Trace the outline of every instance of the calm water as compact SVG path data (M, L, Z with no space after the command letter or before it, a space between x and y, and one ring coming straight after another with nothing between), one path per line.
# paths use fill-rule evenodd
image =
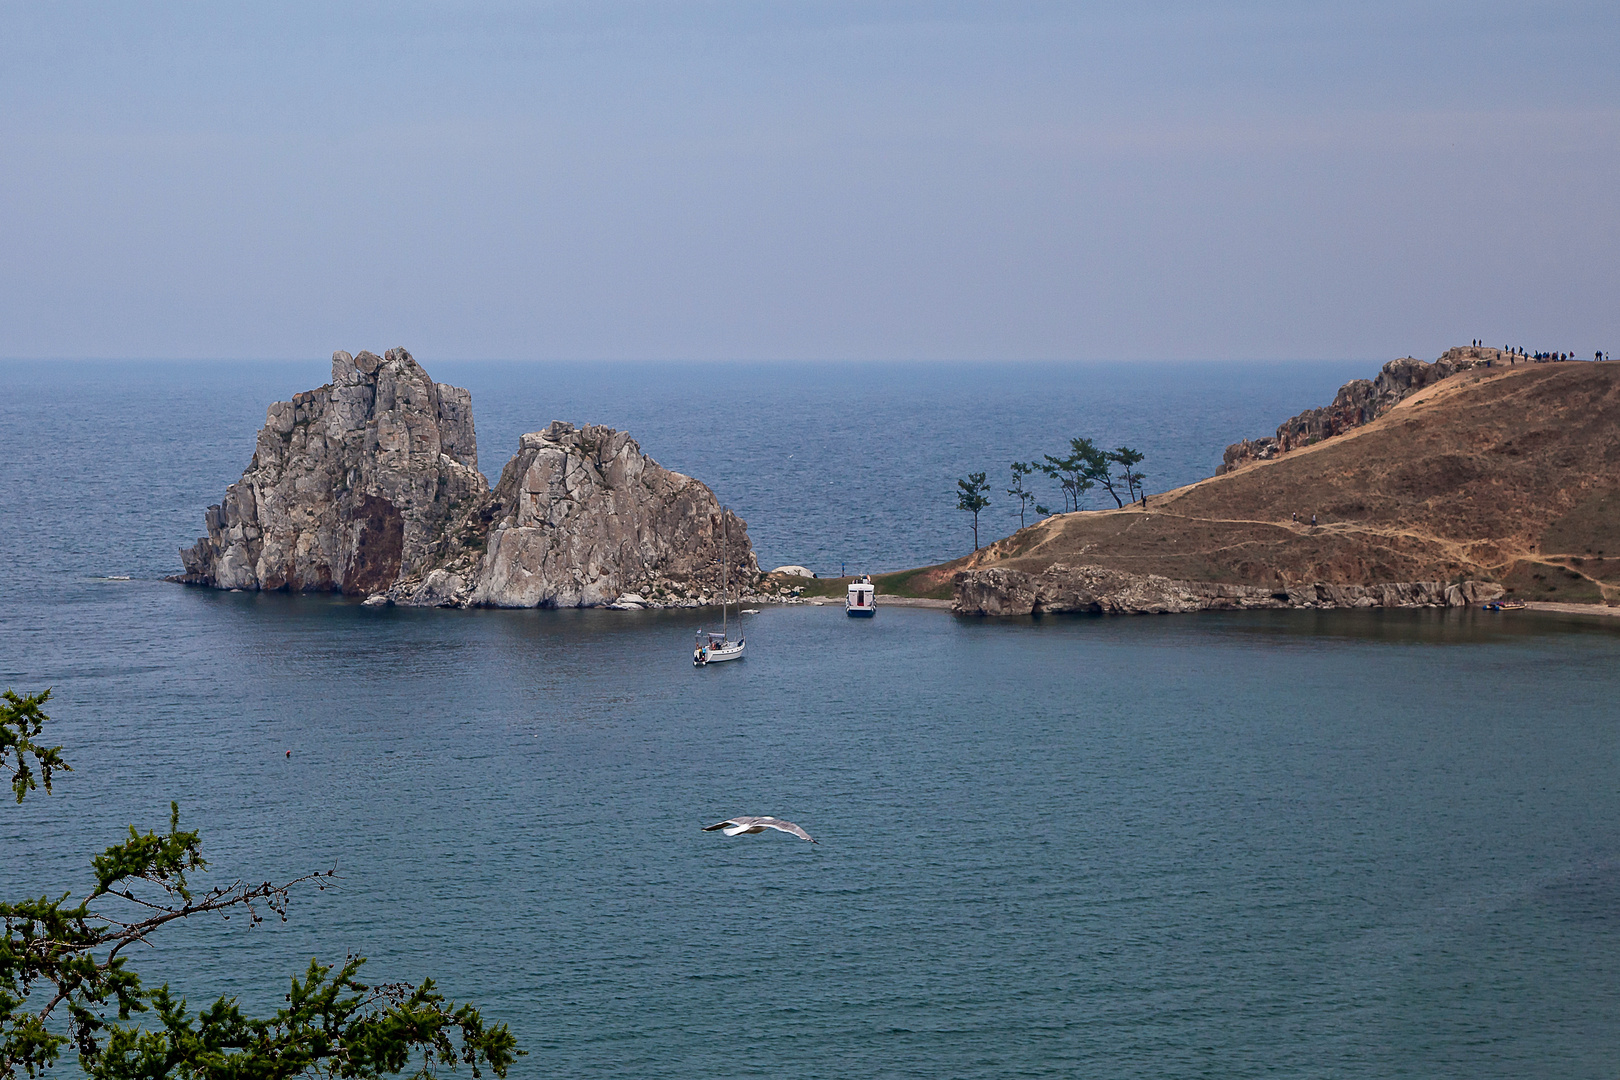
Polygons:
M834 607L769 610L749 621L750 659L698 673L688 663L689 613L374 611L327 599L205 593L155 581L245 459L265 402L322 381L320 368L0 367L0 541L10 572L0 591L0 684L55 687L55 731L76 767L51 796L0 810L0 889L7 895L83 886L87 858L130 822L159 827L171 797L203 832L218 876L281 877L336 864L343 889L299 896L286 926L188 926L137 964L199 1002L232 992L267 1010L281 995L262 975L359 950L377 979L434 977L512 1025L529 1052L518 1075L618 1077L1394 1076L1611 1077L1620 1054L1620 632L1596 621L1445 612L1299 613L993 622L894 608L854 625ZM496 471L517 431L559 415L628 425L664 463L714 480L750 522L763 559L901 566L948 556L961 524L935 506L942 482L1117 411L1117 439L1147 449L1166 485L1207 471L1222 444L1315 402L1357 368L1055 369L1071 399L1032 392L1052 370L738 368L727 397L670 370L616 368L605 391L569 370L470 365L438 376L473 386L486 473ZM793 817L823 841L704 835L699 826L746 811ZM928 436L927 448L882 426L891 420ZM830 499L800 481L830 476Z

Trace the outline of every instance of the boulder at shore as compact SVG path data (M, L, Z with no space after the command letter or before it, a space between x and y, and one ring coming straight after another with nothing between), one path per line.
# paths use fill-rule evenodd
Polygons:
M658 466L625 432L559 423L525 436L493 492L478 469L470 393L433 381L403 348L382 356L334 353L332 383L270 407L250 467L206 515L208 534L180 553L186 572L172 580L224 589L333 591L414 606L684 607L718 600L723 536L734 588L751 586L760 576L744 522L723 509L705 484Z

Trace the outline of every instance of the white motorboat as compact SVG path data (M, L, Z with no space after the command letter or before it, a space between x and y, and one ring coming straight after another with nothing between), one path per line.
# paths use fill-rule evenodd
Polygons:
M851 583L848 587L846 599L846 614L851 617L873 617L875 613L875 588L868 575L862 575L859 579Z
M723 532L722 545L722 630L717 632L699 630L694 648L693 661L695 667L742 658L745 650L745 639L741 636L735 640L730 639L728 613L729 563L728 552L730 539L723 507L721 516Z

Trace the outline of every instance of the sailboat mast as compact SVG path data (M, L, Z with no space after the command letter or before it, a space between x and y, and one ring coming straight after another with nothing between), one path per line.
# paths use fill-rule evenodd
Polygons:
M725 508L722 507L722 607L723 632L726 636L725 640L729 641L729 635L727 631L727 595L729 579L728 559L729 533Z

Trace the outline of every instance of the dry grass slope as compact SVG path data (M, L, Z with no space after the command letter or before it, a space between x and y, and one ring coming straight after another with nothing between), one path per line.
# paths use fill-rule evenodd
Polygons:
M1495 579L1521 598L1620 604L1620 363L1562 363L1465 371L1425 389L1363 428L1149 499L1149 507L1053 516L938 572L943 581L956 569L1000 566L1037 573L1054 563L1089 564L1186 580L1271 586L1318 582L1365 585L1424 580Z

